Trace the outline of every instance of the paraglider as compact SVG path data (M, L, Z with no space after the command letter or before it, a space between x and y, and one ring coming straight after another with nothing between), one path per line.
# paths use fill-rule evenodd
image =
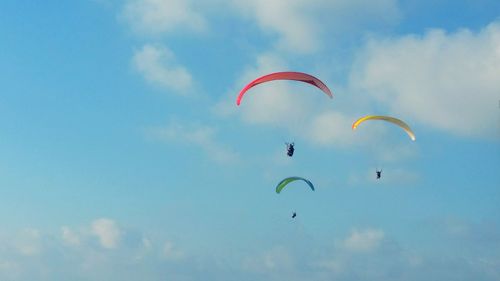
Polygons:
M298 81L310 84L318 88L329 97L333 98L332 92L326 85L326 84L317 78L309 74L300 72L287 71L285 72L277 72L268 74L257 78L246 85L240 92L235 103L239 106L241 102L243 97L247 91L257 85L268 82L278 80L285 80ZM294 151L293 142L291 145L287 144L287 155L292 158Z
M294 153L295 149L294 146L294 142L290 143L285 143L287 148L287 156L292 157Z
M314 185L308 180L304 178L300 177L288 177L279 182L277 186L276 187L276 193L280 194L279 193L290 183L299 180L303 181L309 186L312 191L314 191ZM295 218L297 215L295 211L294 211L292 215L292 218Z
M370 120L381 120L385 121L390 122L402 128L414 142L415 140L415 134L407 124L401 120L393 117L387 116L386 116L367 115L355 121L352 126L352 129L355 130L359 125L365 121Z
M308 180L304 178L300 177L288 177L279 182L277 186L276 187L276 193L278 193L278 194L290 183L294 181L300 180L303 181L314 191L314 185Z
M303 82L308 83L318 88L331 98L334 98L329 88L322 81L315 77L311 75L306 73L296 72L277 72L262 76L252 81L243 88L238 95L236 103L239 106L244 95L249 89L259 84L271 81L278 80L290 80L299 81Z

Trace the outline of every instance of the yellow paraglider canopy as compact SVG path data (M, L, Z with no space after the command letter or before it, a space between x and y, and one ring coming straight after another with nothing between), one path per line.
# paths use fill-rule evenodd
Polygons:
M399 119L393 117L387 116L367 115L357 120L353 123L352 128L354 130L356 129L358 125L365 121L370 120L381 120L390 122L397 125L403 129L408 134L410 138L414 141L416 140L414 132L411 129L406 123Z

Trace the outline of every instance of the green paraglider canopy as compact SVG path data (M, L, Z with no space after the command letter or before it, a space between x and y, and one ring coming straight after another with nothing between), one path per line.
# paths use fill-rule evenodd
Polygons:
M294 181L301 180L307 183L311 189L312 190L314 191L314 185L308 180L304 178L300 177L289 177L284 179L280 182L278 184L276 187L276 193L278 193L278 194L290 183Z

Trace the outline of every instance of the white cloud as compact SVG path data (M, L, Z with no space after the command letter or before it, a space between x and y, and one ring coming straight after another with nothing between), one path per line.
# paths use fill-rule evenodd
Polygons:
M188 125L172 121L168 126L162 127L152 128L148 130L148 134L153 138L165 141L177 141L195 145L199 147L210 157L214 160L221 163L231 163L237 160L237 154L224 146L219 144L216 140L216 130L208 126L198 125Z
M142 242L142 246L146 249L151 249L153 245L151 240L145 237L143 237Z
M331 146L332 145L343 146L359 144L361 139L351 130L351 126L353 118L339 112L331 111L325 111L313 117L310 128L309 136L311 141L318 144Z
M321 91L303 83L284 81L275 81L256 86L248 91L243 98L240 106L235 105L236 94L247 84L256 78L269 73L282 71L289 68L282 58L274 53L267 53L257 56L256 63L253 67L248 67L238 80L237 85L228 95L225 99L213 108L213 112L220 115L238 114L245 123L252 124L267 125L288 130L294 135L298 135L305 130L308 123L311 112L314 111L314 104L315 98L323 98Z
M307 97L309 93L300 93L304 90L298 90L287 82L281 81L277 81L266 85L259 85L254 89L250 90L239 108L242 119L251 124L264 124L289 129L292 133L297 134L304 129L307 124L308 114L313 106L313 104Z
M388 106L391 113L411 121L417 121L426 126L438 128L462 136L483 137L490 138L499 132L491 127L498 114L498 101L500 97L500 23L493 23L478 32L463 30L448 34L441 30L432 30L421 36L410 35L399 38L379 39L372 39L360 55L352 74L351 85L365 92L374 99Z
M375 249L379 246L381 242L384 238L384 231L377 229L366 229L364 230L353 230L349 236L342 242L342 246L346 249L350 251L357 252L369 252Z
M175 93L184 94L193 87L193 78L186 68L176 63L175 55L171 50L163 46L155 46L147 44L133 55L132 61L134 66L144 77L148 82L166 89L171 89L175 91Z
M126 0L121 12L120 17L138 34L155 35L178 33L186 31L200 32L208 29L208 17L219 17L225 14L233 16L233 20L241 20L242 16L255 22L263 33L276 36L276 45L277 49L301 53L311 53L322 47L325 35L332 36L332 31L340 37L343 31L362 30L376 26L378 22L384 23L393 22L401 16L396 0L276 0L272 1L260 0L249 1L231 0L206 0L200 3L190 0Z
M64 243L71 246L78 246L81 244L81 240L79 234L70 228L66 226L62 226L64 227L61 227L61 232L62 238Z
M323 93L310 85L298 82L282 81L276 81L256 86L248 91L245 95L239 107L235 105L236 94L249 82L263 75L289 68L281 57L274 53L266 53L258 56L255 65L247 69L238 80L237 84L226 97L212 108L213 113L223 116L236 115L244 122L250 124L265 125L286 130L296 139L304 139L313 144L324 146L345 146L362 145L366 143L367 135L373 143L373 139L381 140L385 136L378 131L368 127L355 133L350 129L355 117L339 111L332 111L330 106L336 102L337 96L332 100L327 98ZM311 73L321 79L317 74Z
M195 6L191 1L183 0L127 0L122 12L122 17L131 25L132 29L139 33L152 34L162 34L186 29L199 32L206 29L206 21L202 15L195 10Z
M279 0L269 1L265 0L241 1L232 1L237 10L247 17L254 19L264 33L277 34L277 49L301 53L311 53L321 48L324 40L324 35L332 35L332 30L337 31L353 30L357 26L365 22L373 23L375 21L387 22L399 17L399 11L397 5L397 1L393 0L365 1L367 0L350 1L338 0L334 1L328 0ZM334 33L340 36L340 32Z
M11 261L7 260L2 260L0 257L0 278L2 278L2 280L18 280L18 278L22 270L22 265L16 262Z
M227 116L233 114L243 114L242 118L250 123L257 123L261 120L270 119L269 117L267 118L259 117L266 114L263 109L256 107L247 109L247 100L252 100L252 98L247 99L247 95L245 95L240 106L236 107L236 96L246 84L258 77L269 73L281 71L288 68L288 67L281 57L273 53L265 53L257 56L255 65L246 69L242 75L238 78L235 86L230 91L225 98L212 108L212 113L222 116ZM268 95L269 94L261 93L259 97ZM259 87L259 93L262 89L262 87L256 86ZM266 107L273 106L271 104ZM255 114L257 117L253 117Z
M117 248L121 238L121 231L116 222L110 219L101 218L92 222L91 227L91 231L93 235L97 236L102 247L108 249L112 249Z
M140 280L157 280L151 276L165 276L165 272L172 273L178 270L164 261L163 247L155 247L156 243L148 239L140 232L126 232L119 229L114 221L107 219L96 219L89 225L72 228L63 226L54 232L42 232L36 229L29 228L4 236L4 232L0 230L0 280ZM184 266L188 272L195 267L187 267L190 260L178 265ZM79 243L80 247L68 247L68 243L74 244ZM99 238L98 245L93 241L95 237ZM120 248L116 247L121 239ZM174 248L178 257L179 250ZM110 247L116 250L109 251Z
M171 260L176 261L181 260L186 257L185 253L182 251L178 249L174 245L171 241L167 241L163 246L162 253L162 257L168 260Z
M166 276L173 277L168 280L392 280L396 279L415 280L424 280L436 278L442 280L489 280L498 280L499 274L498 225L487 222L477 224L464 221L457 221L460 225L464 224L468 230L463 232L461 225L457 231L448 232L448 227L441 222L429 228L434 235L426 236L436 238L428 242L431 247L440 246L432 251L428 251L418 243L400 244L395 240L388 239L382 230L371 228L356 230L349 234L334 247L328 239L304 240L304 233L294 237L294 232L304 230L287 231L291 236L284 240L280 233L263 236L263 243L245 243L237 251L232 247L221 248L215 252L197 249L196 253L188 255L172 241L160 243L156 240L150 240L141 234L129 236L129 243L124 239L121 247L115 251L109 251L101 247L94 247L90 244L76 249L64 247L58 231L54 235L41 233L34 229L27 229L10 237L0 239L0 280L154 280ZM21 236L42 242L44 251L36 257L20 255L14 243ZM82 229L78 233L84 244L84 236L91 234ZM448 235L444 236L436 235L443 232ZM447 243L442 243L444 237ZM447 254L443 255L443 249Z
M20 254L27 256L35 256L40 254L42 250L41 236L39 230L30 228L29 229L25 229L20 232L16 239L15 245Z
M389 141L385 143L379 142L374 145L370 146L371 151L373 152L375 156L378 160L380 164L385 163L391 163L400 161L406 159L410 159L416 157L418 151L416 145L408 139L409 140L401 144L397 144ZM406 136L404 136L404 137L406 141Z
M327 271L332 272L337 274L343 271L344 267L345 267L342 262L338 259L328 259L326 260L322 260L316 261L311 264L315 267L316 267L327 270Z
M265 32L275 33L279 34L278 45L281 49L293 50L300 52L312 52L318 48L319 42L316 23L308 13L312 6L308 4L312 1L306 0L276 0L272 1L262 0L256 0L252 1L235 1L236 7L243 11L246 15L254 18L261 29Z
M280 270L287 270L293 267L295 261L289 250L283 247L275 247L257 255L249 257L244 259L242 265L243 269L250 271L263 273L264 272Z
M371 31L380 26L396 23L402 17L397 0L317 0L320 4L318 10L324 12L323 23L328 30L333 31L339 36L352 33L359 30L362 32ZM324 24L326 20L331 26Z

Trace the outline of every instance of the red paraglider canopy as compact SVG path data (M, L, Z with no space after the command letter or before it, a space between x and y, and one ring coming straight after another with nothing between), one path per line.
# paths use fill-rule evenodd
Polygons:
M311 75L305 73L297 72L278 72L265 75L254 80L245 86L240 92L236 101L237 105L240 105L243 95L251 88L259 84L275 80L293 80L308 83L320 89L331 98L334 98L330 90L322 81L315 77Z

